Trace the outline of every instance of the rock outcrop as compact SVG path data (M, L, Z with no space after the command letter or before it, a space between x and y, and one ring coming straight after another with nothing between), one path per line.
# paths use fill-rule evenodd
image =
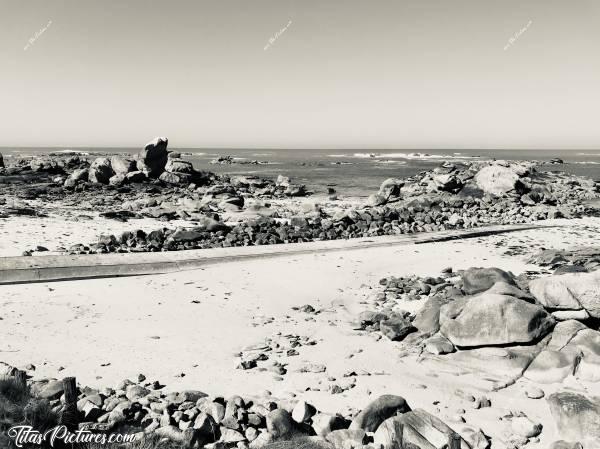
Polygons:
M521 343L530 343L543 337L551 331L555 323L555 319L541 307L511 296L485 292L475 296L460 298L441 307L440 316L440 331L445 336L456 346L467 347L506 345Z
M532 294L544 307L555 310L562 311L578 311L585 310L589 316L596 318L600 318L600 271L596 271L589 273L569 273L558 276L544 277L531 281L529 286Z
M149 178L157 178L164 172L168 159L168 154L167 149L168 143L168 139L164 137L157 137L150 142L137 154L137 170L144 172Z

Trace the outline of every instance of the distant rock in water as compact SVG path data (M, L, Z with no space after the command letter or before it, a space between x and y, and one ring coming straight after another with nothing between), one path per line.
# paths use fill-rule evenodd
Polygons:
M0 168L4 168L5 167L2 154L0 152Z
M165 170L168 159L168 151L167 153L168 139L165 137L156 137L141 150L137 156L137 168L151 178L158 178Z

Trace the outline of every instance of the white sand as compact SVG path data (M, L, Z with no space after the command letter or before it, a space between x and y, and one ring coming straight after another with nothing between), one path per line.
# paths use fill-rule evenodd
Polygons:
M401 344L353 331L351 321L366 307L364 303L383 276L408 274L437 275L445 267L495 266L518 273L538 267L526 265L522 257L504 256L505 247L495 245L500 241L516 242L522 240L533 251L534 243L550 247L597 244L598 237L583 240L582 233L597 233L600 220L586 219L571 222L569 227L526 231L471 240L408 246L392 246L323 254L318 253L222 264L180 273L138 277L6 286L1 287L0 306L0 360L16 366L36 365L35 377L75 375L81 384L93 386L113 386L121 379L144 373L150 381L158 380L175 390L193 388L220 395L244 394L253 395L267 389L277 397L302 396L324 411L336 412L348 407L360 408L377 395L388 393L403 395L413 408L420 407L438 415L459 431L463 427L450 420L457 409L465 408L467 424L479 427L492 437L502 437L504 424L497 420L510 410L523 411L531 418L544 424L540 448L558 438L545 401L526 399L519 384L496 393L489 393L491 382L479 375L448 368L450 374L434 370L426 363L419 363L414 356L399 358ZM312 337L318 344L298 348L299 356L278 356L287 365L288 372L280 382L272 372L246 371L234 369L234 355L244 347L274 336L279 333ZM453 393L458 387L477 396L485 394L492 399L493 408L476 411ZM328 385L350 382L343 374L352 370L381 375L357 376L355 388L337 395L326 392ZM328 368L325 374L310 374L293 372L305 362L322 363ZM310 304L324 312L315 316L293 311L291 307ZM412 302L406 308L417 308L421 302ZM549 394L557 385L543 387Z

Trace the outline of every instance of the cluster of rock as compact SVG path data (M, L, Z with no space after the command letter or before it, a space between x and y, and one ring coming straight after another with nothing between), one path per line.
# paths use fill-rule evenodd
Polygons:
M95 389L87 387L78 387L77 415L80 429L101 433L111 433L127 427L129 433L137 428L139 438L149 435L157 435L183 444L189 448L262 448L273 442L291 440L309 442L324 449L370 448L392 449L400 443L425 449L438 448L440 442L446 444L453 438L463 449L482 448L481 442L486 440L481 432L471 432L462 437L440 419L421 409L412 409L402 396L384 395L371 402L367 407L353 416L321 413L312 405L302 400L276 401L267 391L258 397L246 398L235 396L228 398L210 396L199 390L165 393L160 382L148 382L143 374L134 382L126 378L114 388ZM37 400L48 401L55 412L60 414L64 407L64 382L54 379L30 382L30 388ZM402 426L402 435L398 433Z
M600 265L600 248L593 247L578 248L565 250L545 249L531 256L527 262L551 268L555 270L554 274L560 274L572 272L588 272L597 270Z
M187 229L148 229L136 232L136 236L102 236L98 242L76 245L75 252L150 251L272 244L366 237L471 228L493 224L517 224L562 217L571 218L598 214L598 209L584 202L598 196L596 183L587 179L562 173L538 171L532 163L499 161L456 164L445 163L441 167L401 180L388 178L364 205L333 203L323 205L304 203L298 206L272 200L301 197L309 194L303 185L294 184L284 175L272 181L252 176L228 176L195 170L191 163L167 151L167 138L156 138L132 158L117 155L95 158L90 164L84 156L77 154L27 160L29 172L57 174L54 184L39 184L34 187L8 183L2 185L3 191L22 199L40 199L49 203L61 200L88 206L90 210L101 210L103 216L122 220L145 217L166 220L181 219L199 223ZM2 171L6 175L22 167L18 164ZM207 221L219 223L209 228L203 225ZM5 208L0 214L14 214Z
M600 271L569 273L541 277L528 281L496 268L471 268L452 278L447 277L426 279L411 278L398 281L396 277L383 280L386 290L407 289L415 295L419 288L423 292L439 284L444 288L430 295L418 313L411 314L401 309L404 296L386 299L385 293L376 295L372 300L374 308L360 313L358 329L380 333L391 340L401 341L414 352L419 352L432 359L493 373L499 378L496 388L504 388L522 379L541 384L561 383L569 376L581 382L600 382L600 334L597 323L600 316ZM583 441L592 434L600 436L600 401L579 393L558 392L548 398L557 425L568 437ZM585 430L580 424L571 427L581 409L593 414L593 423Z

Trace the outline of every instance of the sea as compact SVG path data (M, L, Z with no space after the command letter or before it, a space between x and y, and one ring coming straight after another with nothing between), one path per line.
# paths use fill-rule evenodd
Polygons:
M434 150L430 151L370 150L269 149L201 149L168 147L172 151L180 152L183 158L191 161L196 169L228 174L253 175L273 179L280 175L288 176L294 183L305 184L308 190L317 194L326 194L329 188L334 188L339 195L347 197L365 197L376 191L384 180L391 177L404 178L435 167L447 161L453 162L501 159L548 161L558 157L565 162L560 165L545 165L540 169L548 171L563 171L600 180L600 150L570 151L522 150ZM77 152L89 155L120 154L133 154L140 150L135 148L55 148L0 148L6 163L10 158L45 154L55 152ZM225 156L231 156L235 164L210 164L214 159ZM257 160L260 164L246 164Z

